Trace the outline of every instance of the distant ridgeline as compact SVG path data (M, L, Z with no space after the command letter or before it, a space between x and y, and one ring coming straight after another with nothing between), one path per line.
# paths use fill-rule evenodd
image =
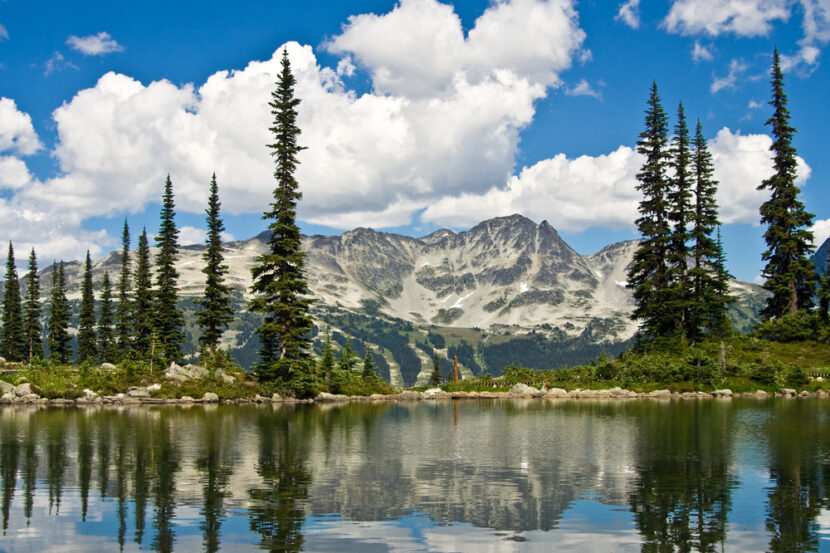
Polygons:
M590 256L581 256L568 246L546 221L538 225L523 216L515 215L485 221L463 233L441 230L420 239L359 228L339 236L315 236L303 238L308 257L306 273L314 298L315 352L321 352L321 328L330 328L334 342L343 346L348 338L354 352L362 356L366 341L374 347L378 374L395 385L425 384L431 372L433 355L437 353L443 374L449 375L454 355L458 357L462 375L499 374L510 364L546 369L589 362L605 351L612 356L625 350L637 327L629 317L633 306L630 293L625 287L625 275L637 242L615 243ZM257 361L259 316L247 310L252 259L266 248L264 234L252 239L225 244L235 317L221 343L244 368ZM180 306L185 313L185 353L195 353L200 335L195 321L196 299L204 292L203 245L181 247L176 265L181 274ZM729 312L737 328L744 331L758 321L767 293L757 285L733 280L732 290L740 299ZM73 311L70 327L77 325L83 264L77 261L64 264L69 298ZM93 278L97 299L105 269L116 275L120 261L120 251L93 262ZM53 275L51 266L39 272L42 289L48 290ZM815 256L819 267L829 247L826 242Z

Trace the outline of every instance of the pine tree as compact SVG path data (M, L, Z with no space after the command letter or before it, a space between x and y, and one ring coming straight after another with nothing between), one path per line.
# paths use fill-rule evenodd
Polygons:
M81 288L81 302L79 316L78 341L78 360L80 363L93 360L97 358L97 351L95 327L95 302L93 289L92 270L91 260L89 250L87 252Z
M309 348L312 320L308 312L311 301L303 270L306 256L302 249L300 232L296 222L296 203L301 197L294 174L298 163L297 157L302 148L296 144L300 130L296 125L298 99L294 97L295 79L291 72L287 50L283 50L281 71L270 104L275 122L270 129L276 141L269 145L276 167L274 174L277 184L273 193L274 200L269 210L264 213L263 218L271 221L269 227L268 252L257 257L252 273L253 280L252 291L256 296L250 303L252 311L264 314L264 320L258 331L261 342L260 359L257 371L262 380L281 380L285 383L306 381L311 373Z
M118 303L116 309L116 337L117 359L123 359L128 353L132 347L134 309L131 298L132 282L130 252L130 235L128 223L125 218L122 234L121 266L118 287Z
M790 115L783 87L783 74L780 67L780 58L776 47L774 54L771 75L772 98L769 103L774 109L774 115L765 123L771 126L774 139L771 149L774 155L774 175L763 181L758 190L770 190L771 198L760 207L761 223L768 226L764 234L767 247L761 258L768 263L761 274L767 279L764 286L771 294L761 315L767 320L787 315L794 315L801 309L811 308L815 284L815 267L809 256L813 249L813 233L809 230L813 217L798 199L799 190L795 183L797 166L796 151L792 144L792 139L796 129L789 125Z
M643 238L637 250L628 273L628 287L632 290L636 305L631 319L642 320L641 331L643 337L652 338L669 335L675 330L674 315L664 307L670 298L668 258L671 235L668 213L669 206L667 196L669 186L666 170L669 159L667 129L667 118L661 105L656 83L652 84L645 120L646 129L641 133L637 146L637 152L645 156L645 161L637 177L639 181L637 188L642 192L644 197L639 206L638 229Z
M819 313L821 320L824 324L830 323L830 256L826 259L824 270L820 278L819 301Z
M695 201L691 239L690 256L693 260L693 266L689 271L692 287L692 307L686 335L694 342L706 334L721 334L728 331L730 325L726 312L727 305L735 300L729 294L729 277L725 269L725 260L720 238L718 211L716 198L717 182L713 177L714 173L712 157L702 130L702 125L698 120L693 145L693 179L695 186ZM717 241L712 237L717 229Z
M230 295L231 289L225 282L225 276L228 271L228 266L223 263L224 259L221 235L224 230L224 225L220 215L220 205L215 172L210 183L210 192L206 220L208 229L205 252L203 256L206 264L202 271L206 277L206 281L203 298L195 300L202 308L196 315L197 324L202 328L200 343L209 349L211 356L215 354L225 328L233 321L233 312Z
M184 316L178 305L178 272L174 266L178 255L178 232L174 220L174 203L171 179L168 174L165 184L160 217L161 221L158 235L155 240L158 250L156 257L156 279L154 311L154 328L162 350L162 355L166 362L177 361L181 355L181 345L184 340L182 329L184 322Z
M0 347L0 352L7 361L22 361L28 358L28 350L24 333L22 306L19 281L15 264L13 245L9 242L6 267L3 302L3 323Z
M71 355L70 336L68 330L69 320L71 315L69 302L66 297L66 288L64 264L61 260L59 265L53 264L52 273L52 285L50 297L50 310L48 322L48 340L51 358L60 363L68 363Z
M338 369L346 373L350 373L356 364L355 353L352 347L351 341L347 338L343 347L340 349L338 363Z
M671 179L667 198L669 205L668 219L673 223L667 258L669 286L671 290L668 301L663 307L673 315L673 330L686 332L691 306L691 292L688 277L688 244L690 237L688 226L692 219L691 200L692 176L690 172L691 158L689 133L682 102L678 105L677 121L670 151L671 157L669 165L673 170L674 175Z
M440 386L442 380L442 376L440 366L439 358L437 354L433 354L433 370L430 377L429 386L434 387Z
M134 339L133 346L136 352L144 357L150 354L153 334L153 300L150 261L150 255L146 229L143 229L138 241L136 268L134 279L134 293L132 326Z
M27 278L27 288L23 307L24 315L24 330L27 358L30 363L34 359L44 357L42 332L43 331L40 319L42 308L40 300L40 288L35 249L32 248L29 259Z
M363 382L371 383L377 381L377 376L370 344L367 342L365 345L365 354L362 375Z
M325 382L330 382L332 374L335 368L335 362L331 335L328 327L325 332L322 349L322 354L318 363L318 374L322 375Z
M112 359L114 346L113 317L112 292L112 287L108 272L105 271L102 282L100 307L98 319L98 351L101 362L108 362Z

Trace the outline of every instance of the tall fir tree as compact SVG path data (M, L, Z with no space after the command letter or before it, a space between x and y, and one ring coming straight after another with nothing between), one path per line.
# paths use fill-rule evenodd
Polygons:
M98 347L98 354L101 362L109 362L113 360L115 341L114 342L113 315L112 286L108 271L104 273L101 288L101 296L97 327Z
M765 123L771 126L774 174L762 182L758 189L770 191L770 198L760 206L761 223L768 226L764 234L767 247L761 258L767 263L761 275L766 278L764 288L771 293L762 315L765 319L772 319L787 315L794 315L801 309L810 309L815 288L815 267L809 256L813 250L813 233L809 230L813 217L798 198L799 190L795 183L797 168L796 150L792 145L793 136L798 131L790 125L790 118L784 86L779 53L775 48L771 76L772 98L769 103L774 109L773 116Z
M338 370L342 371L346 373L350 373L356 365L357 361L356 355L352 347L351 340L347 337L344 344L339 352L338 365Z
M639 183L636 187L644 194L639 206L639 216L636 222L643 239L635 252L627 277L628 287L632 290L636 305L631 318L641 321L641 337L648 339L670 335L675 329L675 317L665 306L671 296L668 259L672 233L669 218L669 205L668 200L669 182L666 172L670 157L667 132L668 124L666 115L661 105L656 82L653 82L645 115L645 130L640 134L636 150L646 158L637 176Z
M270 222L269 227L268 251L256 258L256 263L252 270L254 299L250 303L252 311L264 314L264 319L259 329L261 343L260 360L257 369L260 378L266 381L280 380L286 383L298 384L309 379L312 372L309 349L312 320L309 314L310 299L308 286L304 275L305 255L302 248L300 231L296 223L296 205L301 196L294 174L299 163L297 157L302 148L296 142L301 130L296 126L298 99L294 97L295 79L291 72L287 50L284 50L276 90L272 92L271 111L275 121L270 129L276 141L269 145L276 166L274 176L277 182L273 195L274 201L262 217Z
M364 382L371 383L375 382L378 378L376 372L371 345L367 342L365 345L365 352L363 369L362 374L362 378Z
M87 251L82 280L81 291L81 302L79 316L78 339L78 361L81 363L97 359L97 350L95 326L96 322L95 313L95 302L93 286L92 267L89 251Z
M689 132L682 102L678 107L676 123L670 151L671 155L669 165L673 172L667 197L669 206L668 217L673 225L670 239L667 259L670 289L669 300L663 307L673 315L673 331L688 331L689 312L692 307L692 302L688 271L688 263L690 232L689 225L692 221L692 198L691 149Z
M134 278L134 294L132 319L133 337L133 347L138 354L146 357L151 351L153 335L153 295L149 245L145 228L138 240L136 267Z
M175 265L178 255L178 238L179 232L175 224L174 198L171 180L169 174L165 183L160 216L161 220L159 232L155 239L157 248L156 263L156 282L154 298L154 328L162 350L161 353L166 362L178 361L181 355L181 346L184 339L182 328L184 324L184 316L178 305L178 281L179 275Z
M24 335L27 358L29 362L37 358L43 358L44 354L43 345L43 330L40 320L42 309L40 298L40 287L36 254L34 248L32 248L29 258L25 299L23 307L24 323Z
M132 348L134 325L134 308L132 304L132 280L130 251L130 233L128 224L125 218L122 233L122 243L120 271L118 286L118 303L116 309L116 346L118 359L124 358Z
M326 327L322 348L322 354L318 362L318 374L322 376L325 382L329 383L335 367L335 361L332 340L330 330Z
M20 287L16 266L13 245L9 242L6 265L3 302L3 324L0 345L0 353L8 361L20 362L28 358L28 351L25 338Z
M206 263L202 270L206 279L203 297L195 301L202 309L196 313L197 324L201 327L200 343L209 350L210 354L214 355L219 344L224 331L233 319L233 312L230 295L231 289L225 282L225 276L228 271L228 266L224 263L224 259L221 235L224 230L224 225L220 215L221 204L218 195L218 188L215 172L210 182L210 191L206 213L206 221L208 230L206 242L206 249L203 257Z
M826 324L830 323L830 256L828 256L826 260L824 269L820 278L819 301L819 314L822 321Z
M50 311L48 321L48 341L51 358L60 363L68 363L71 356L72 350L68 329L71 312L70 305L66 297L66 286L64 264L61 260L58 265L53 264L52 273L52 284L50 296Z
M433 369L430 377L429 386L434 387L440 386L442 380L442 376L440 367L440 363L439 359L438 354L434 353L433 356Z
M695 200L690 252L693 265L689 272L692 288L692 305L687 333L692 342L696 341L704 335L719 335L728 331L730 324L726 313L728 304L735 300L729 294L728 274L726 274L723 250L719 241L719 228L720 224L716 196L718 183L714 178L714 169L711 155L699 120L693 142L693 178L695 190ZM717 242L713 235L717 231Z

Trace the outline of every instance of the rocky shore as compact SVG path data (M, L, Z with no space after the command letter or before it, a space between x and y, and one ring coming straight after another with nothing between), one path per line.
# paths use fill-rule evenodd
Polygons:
M0 381L0 405L96 406L151 405L227 404L317 403L430 401L439 400L558 399L611 399L615 400L634 399L678 400L693 399L730 399L734 397L745 397L763 399L771 397L804 398L812 397L827 398L830 394L820 391L814 393L785 388L773 394L760 390L751 393L735 394L729 389L716 390L712 392L672 392L668 390L658 390L646 393L639 393L619 388L596 390L566 390L559 388L535 388L522 384L517 384L508 392L447 392L435 387L422 392L408 391L388 395L376 394L369 396L350 396L322 393L313 399L300 400L280 397L277 393L270 397L220 398L216 393L207 392L200 398L185 396L173 399L153 397L153 393L161 390L161 385L156 384L146 387L134 387L114 396L101 396L90 390L83 390L83 396L75 399L57 398L43 398L34 393L29 382L16 386Z

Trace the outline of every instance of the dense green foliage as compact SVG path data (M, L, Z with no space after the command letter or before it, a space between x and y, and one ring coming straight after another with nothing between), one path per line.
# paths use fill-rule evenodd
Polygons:
M221 241L224 225L220 215L220 204L215 173L211 179L206 218L207 229L206 248L203 257L206 263L202 271L205 275L205 286L203 296L195 301L202 308L197 312L196 319L201 329L200 344L214 354L219 344L224 331L233 319L233 311L231 306L230 287L225 281L225 277L228 271L228 267L224 262L223 250Z
M29 256L28 272L26 276L27 285L23 310L24 319L23 324L24 337L26 346L27 360L31 362L31 360L44 357L43 342L43 329L40 320L42 309L40 298L40 288L36 253L33 247Z
M296 223L296 205L301 196L294 174L298 163L297 155L303 148L296 143L301 130L296 126L298 99L294 97L295 79L291 71L287 50L283 50L281 69L270 105L274 120L271 130L275 140L269 147L276 164L274 175L277 184L273 192L274 200L263 216L269 223L268 251L257 257L252 271L253 283L251 289L255 296L250 305L252 310L265 316L259 329L260 343L260 361L256 369L262 380L290 383L302 393L308 386L313 367L309 350L312 319L308 312L311 301L304 273L305 253L302 249L300 230Z
M2 330L0 337L0 354L9 361L22 361L28 358L28 349L26 345L26 338L24 332L22 307L19 282L15 264L13 245L9 241L4 284Z
M50 297L50 309L48 321L48 342L51 360L61 363L68 363L71 353L70 337L68 328L71 312L69 303L66 297L66 287L64 265L63 260L58 264L53 264L52 271L52 283Z
M109 273L105 272L102 280L101 291L101 297L97 327L98 349L99 358L101 362L111 362L114 358L115 337L113 326L113 316L112 287Z
M440 385L442 381L442 375L441 371L439 358L437 354L433 354L433 370L430 377L429 384L430 387L434 387Z
M132 285L131 261L129 252L130 246L130 235L128 223L125 218L122 233L122 246L120 260L121 264L118 285L118 302L116 310L116 335L117 359L124 358L132 348L134 325L133 318L135 314L131 296Z
M152 343L154 333L153 326L153 298L151 276L149 242L144 228L138 240L136 267L134 278L134 295L132 305L133 350L141 356L146 356L151 353Z
M79 316L78 339L78 361L81 363L97 359L98 355L97 350L95 327L96 320L95 315L95 302L93 290L92 269L89 251L87 251L81 288L81 303Z
M809 256L813 249L813 233L809 230L813 217L798 198L799 190L795 183L797 167L796 149L791 145L796 129L790 125L790 113L787 107L787 98L783 88L783 75L780 65L780 58L776 48L774 54L771 75L772 98L770 102L774 109L773 116L767 121L774 139L772 147L775 174L761 183L758 190L769 190L771 197L760 207L761 223L767 226L764 236L767 246L761 257L767 263L762 273L766 280L763 286L772 294L763 313L767 319L796 314L798 310L811 308L815 286L815 267Z
M179 275L175 265L178 255L178 230L175 223L174 199L171 179L168 174L165 184L160 215L160 225L158 234L155 239L157 250L155 259L156 269L156 278L153 307L153 327L161 349L160 354L167 363L179 360L184 336L182 329L184 322L183 314L178 306L178 281Z
M669 166L672 170L673 176L669 181L669 186L666 194L669 206L667 216L673 225L668 247L667 266L670 291L668 302L661 307L674 315L674 331L689 332L690 312L693 307L688 265L689 249L688 245L691 235L689 227L693 220L692 201L692 192L693 176L691 170L691 142L682 102L677 110L677 121L671 146Z

